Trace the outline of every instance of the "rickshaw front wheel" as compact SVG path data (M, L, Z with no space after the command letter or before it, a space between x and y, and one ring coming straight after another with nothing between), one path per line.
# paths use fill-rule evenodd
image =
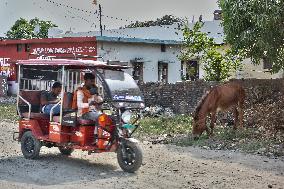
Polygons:
M123 144L125 145L120 145L117 150L117 155L118 163L123 170L130 173L133 173L139 169L142 164L143 155L142 154L142 150L140 146L138 144L134 142L127 141Z
M23 154L26 159L35 159L39 157L39 156L41 145L40 141L37 139L35 137L32 133L31 131L26 131L23 135L21 139L21 150Z

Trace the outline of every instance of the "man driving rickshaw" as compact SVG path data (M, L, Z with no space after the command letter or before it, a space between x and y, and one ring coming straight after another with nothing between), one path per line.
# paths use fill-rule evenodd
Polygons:
M95 76L91 73L86 73L84 76L84 84L83 86L78 88L74 93L72 105L72 109L76 109L78 112L77 111L77 116L82 118L84 119L96 121L99 115L101 114L100 105L103 101L102 97L98 95L98 89L96 85L95 84Z

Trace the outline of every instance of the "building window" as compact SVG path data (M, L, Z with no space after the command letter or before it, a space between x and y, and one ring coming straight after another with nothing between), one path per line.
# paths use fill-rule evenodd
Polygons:
M161 52L166 52L166 45L165 44L161 44Z
M30 52L30 44L25 44L25 52Z
M17 44L17 52L21 52L22 50L22 44Z
M263 69L268 69L268 70L272 69L272 65L270 61L269 63L269 60L267 58L263 58Z
M132 63L133 67L133 71L132 73L133 79L139 83L143 83L143 63L141 62L134 62Z
M182 69L181 67L182 73L182 79L185 80L189 80L194 81L198 79L199 79L199 69L198 62L195 60L190 60L192 61L182 62Z
M168 65L167 63L159 62L158 65L158 81L165 83L168 83Z

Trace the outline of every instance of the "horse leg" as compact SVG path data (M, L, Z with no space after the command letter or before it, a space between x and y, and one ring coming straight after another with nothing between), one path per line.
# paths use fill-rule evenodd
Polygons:
M203 121L203 126L205 127L205 131L206 131L208 138L210 136L210 132L209 128L208 128L206 123L207 121L207 116L206 116Z
M239 121L238 118L239 120L239 115L237 107L236 106L233 110L234 118L234 124L233 128L236 129L237 129L237 126Z
M211 130L210 135L213 135L213 131L217 117L216 116L216 112L212 112L211 115L211 121L210 126Z

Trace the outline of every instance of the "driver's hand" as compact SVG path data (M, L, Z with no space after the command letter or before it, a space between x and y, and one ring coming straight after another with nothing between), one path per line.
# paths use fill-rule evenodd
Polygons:
M89 104L89 106L91 106L95 104L96 102L95 101L91 101Z

